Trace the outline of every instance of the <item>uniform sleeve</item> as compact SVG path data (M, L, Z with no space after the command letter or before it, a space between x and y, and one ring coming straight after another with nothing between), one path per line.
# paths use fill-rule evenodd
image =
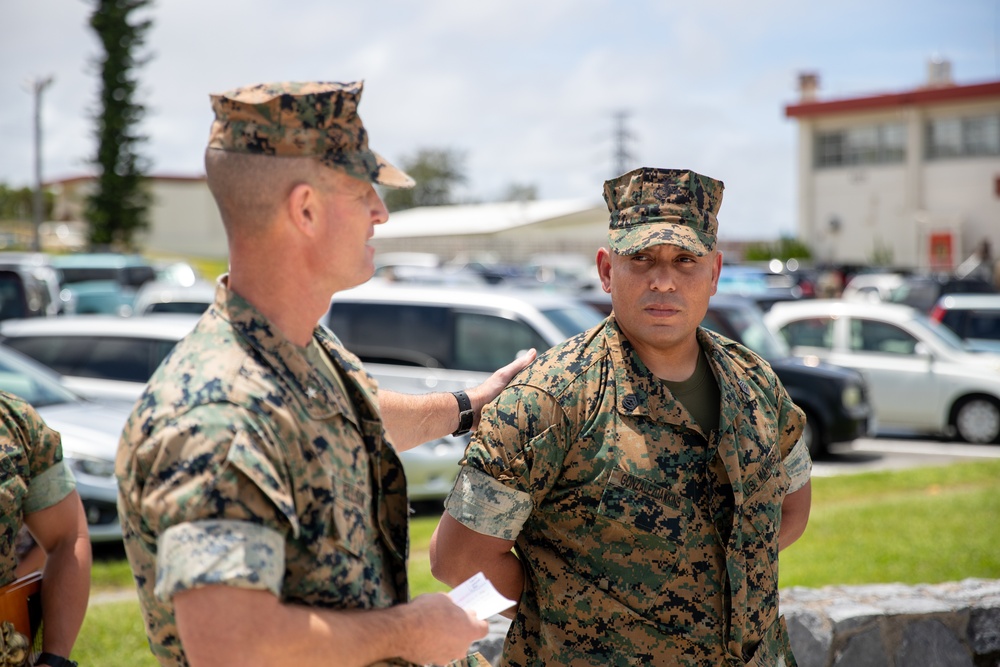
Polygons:
M457 520L475 531L509 540L516 538L533 507L539 504L557 478L562 462L566 429L566 420L557 402L545 392L528 385L512 385L503 391L496 400L484 408L479 429L468 446L462 470L446 503L446 510Z
M787 493L794 492L802 488L809 480L811 476L812 465L812 461L805 442L800 439L797 444L793 447L789 455L784 458L783 464L790 480L790 485Z
M299 528L287 480L282 476L278 443L238 407L218 404L194 409L163 428L151 441L142 445L160 450L152 471L131 471L131 475L145 475L140 497L128 500L137 503L140 515L158 539L156 594L169 596L192 586L223 583L240 587L267 588L279 593L284 566L284 544L286 536L298 534Z
M154 594L162 601L168 601L178 592L206 585L223 584L242 588L267 590L280 597L284 571L284 537L277 531L260 525L244 521L216 520L205 520L178 524L168 529L159 539L157 545L157 573Z
M806 422L806 417L804 413L792 400L778 380L776 380L778 389L780 436L779 445L783 463L790 480L789 493L799 490L809 481L812 468L812 461L806 444L801 438Z
M20 443L17 448L26 458L27 470L21 469L26 478L27 488L22 505L24 513L33 513L55 505L66 497L76 486L71 472L64 463L60 434L48 426L32 405L16 396L4 393L0 406L3 412L4 429L12 442Z

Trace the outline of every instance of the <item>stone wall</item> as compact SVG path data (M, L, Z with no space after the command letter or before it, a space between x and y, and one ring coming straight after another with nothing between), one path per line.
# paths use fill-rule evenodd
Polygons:
M910 586L901 585L841 586L818 589L790 588L781 591L781 610L786 617L793 650L799 667L1000 667L1000 580L968 579L957 583ZM495 616L490 623L490 634L474 647L496 666L509 621Z
M791 588L781 591L781 607L788 623L793 651L800 667L1000 667L1000 580L967 579L956 583L910 586L894 584L885 585L828 587L820 589Z

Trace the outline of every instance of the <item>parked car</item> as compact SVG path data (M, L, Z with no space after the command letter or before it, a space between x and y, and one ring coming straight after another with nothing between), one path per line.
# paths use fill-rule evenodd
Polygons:
M872 407L869 402L867 386L861 373L854 370L792 356L786 343L774 335L764 322L761 311L756 305L743 298L717 294L710 300L709 309L701 325L746 346L768 361L792 399L806 413L807 423L803 437L813 457L819 457L826 453L830 444L849 441L865 436L874 428Z
M62 289L68 292L68 296L74 304L74 312L78 314L105 314L130 315L135 292L144 284L156 278L156 271L153 265L140 256L114 253L80 253L53 256L53 266L59 270Z
M155 280L144 284L137 292L132 307L132 316L139 316L165 313L202 314L213 303L215 294L215 284L201 279L188 285L166 280Z
M950 294L940 298L931 311L930 318L945 325L963 339L969 347L975 350L1000 353L1000 294Z
M459 390L474 386L532 346L540 352L599 323L604 315L568 296L538 291L511 292L497 289L463 289L406 285L386 285L373 282L335 295L324 321L350 350L359 356L382 387L406 393ZM411 499L442 499L451 490L469 437L447 437L401 453Z
M885 302L889 301L893 291L904 283L904 276L900 273L890 272L857 273L845 284L841 294L841 299L853 301Z
M78 491L82 500L92 542L120 541L122 535L117 513L117 485L114 473L115 456L121 431L131 409L131 404L113 401L97 402L86 400L64 387L54 372L0 344L0 390L20 396L34 407L46 423L61 434L64 460L75 476Z
M925 313L929 313L933 306L941 297L949 294L972 293L986 294L991 293L996 293L996 289L991 283L981 279L972 277L960 278L949 276L920 275L905 277L902 283L891 291L889 301L911 306Z
M140 395L152 373L180 339L192 330L199 317L195 315L164 315L139 318L123 318L110 315L81 315L23 320L11 320L0 323L0 339L5 344L32 358L60 374L66 386L82 395L93 398L112 398L133 401Z
M387 388L407 393L460 390L477 385L498 368L512 361L521 352L533 347L541 351L599 323L604 316L591 307L567 295L538 290L464 289L371 283L336 294L323 320L349 349L361 358L370 372Z
M53 316L65 311L65 305L60 296L59 272L54 268L48 255L38 252L0 252L0 313L0 319L40 316Z
M802 291L795 283L792 277L783 273L773 273L765 268L734 264L724 264L719 276L717 293L739 296L750 299L763 311L768 310L774 303L802 298Z
M987 443L1000 441L1000 356L970 351L952 331L911 307L897 304L853 302L841 300L809 300L776 304L765 316L765 323L786 339L794 354L813 357L829 363L862 371L868 384L879 430L903 429L948 436L956 434L969 443Z

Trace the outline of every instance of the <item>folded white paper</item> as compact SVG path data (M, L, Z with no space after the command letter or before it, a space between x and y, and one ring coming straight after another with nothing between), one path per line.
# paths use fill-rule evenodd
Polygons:
M449 594L453 602L464 609L473 611L479 619L484 620L515 605L515 601L508 599L499 593L483 573L480 572L453 589Z

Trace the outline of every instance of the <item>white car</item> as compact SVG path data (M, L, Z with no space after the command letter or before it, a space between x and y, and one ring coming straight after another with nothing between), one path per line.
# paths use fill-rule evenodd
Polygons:
M956 435L967 442L988 443L1000 441L1000 355L973 352L950 330L911 307L898 304L854 302L841 300L807 300L777 303L765 316L766 324L787 341L796 355L811 356L827 362L861 371L867 380L879 430L904 429L939 435Z
M904 275L897 273L862 273L856 275L847 282L841 294L841 298L848 301L889 302L893 291L904 284Z
M139 397L153 372L181 338L193 329L199 316L190 314L160 314L143 317L125 318L112 315L75 315L62 317L9 320L0 323L0 341L59 373L65 385L77 393L90 398L111 398L134 401Z

